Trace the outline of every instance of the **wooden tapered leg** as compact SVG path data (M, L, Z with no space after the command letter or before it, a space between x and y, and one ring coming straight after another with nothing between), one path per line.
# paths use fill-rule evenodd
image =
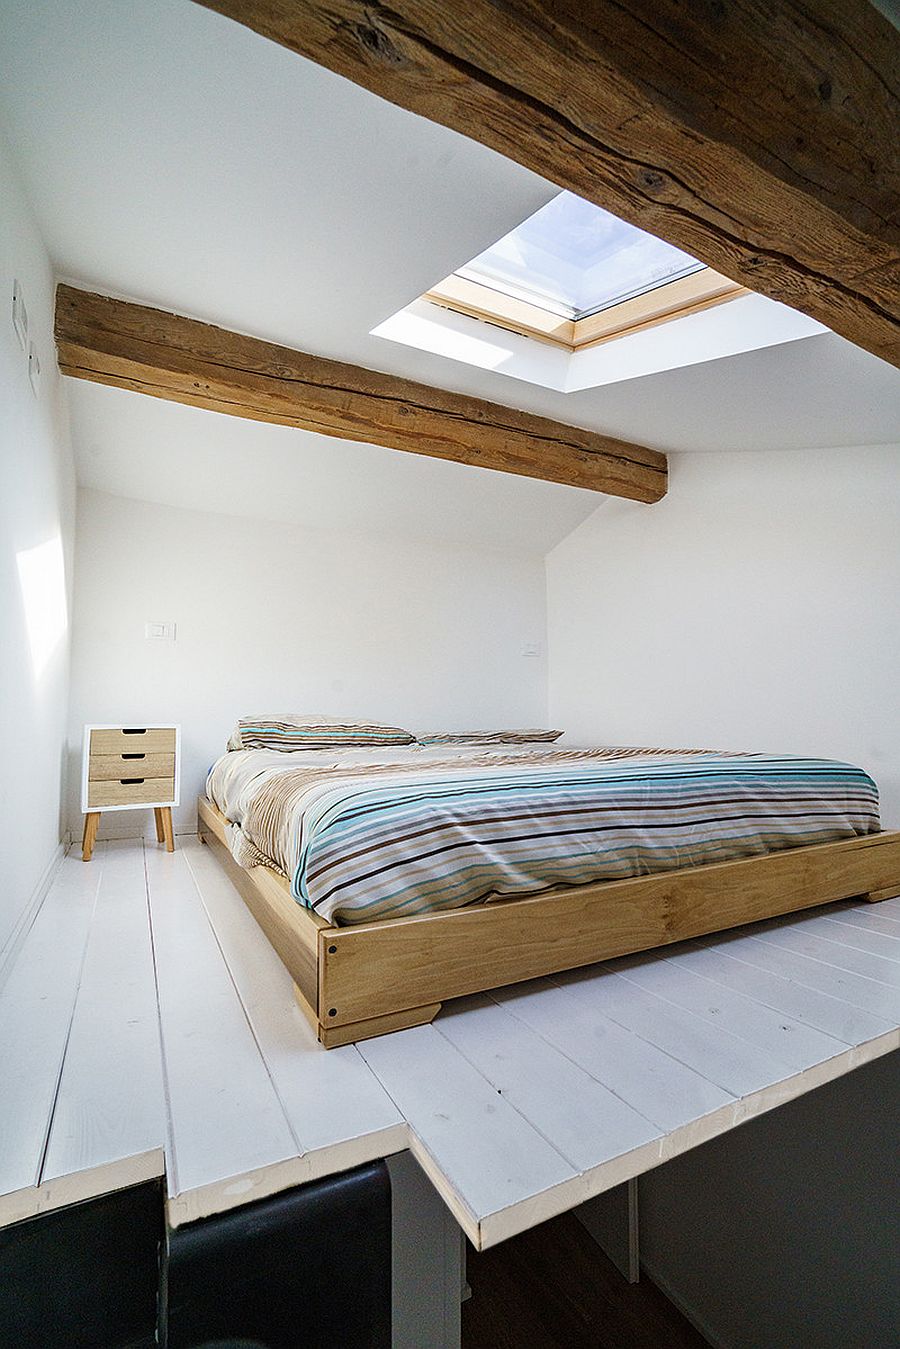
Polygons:
M871 891L864 896L868 902L875 903L892 898L900 898L900 886L896 885L879 890Z
M171 811L171 807L160 807L158 809L162 827L162 837L165 841L166 851L170 852L174 852L174 838Z
M440 1002L365 1019L339 1026L318 1024L318 1040L327 1049L333 1048L416 1026L429 1024L441 1009Z
M344 1045L396 1031L430 1023L441 1009L441 1003L436 1003L364 1019L338 1026L318 1023L315 1012L296 983L294 989L296 1001L315 1029L320 1043L327 1049Z
M98 829L100 817L100 812L90 812L85 817L82 847L83 862L90 861Z
M164 833L161 807L154 807L154 815L157 841L161 842L164 841Z

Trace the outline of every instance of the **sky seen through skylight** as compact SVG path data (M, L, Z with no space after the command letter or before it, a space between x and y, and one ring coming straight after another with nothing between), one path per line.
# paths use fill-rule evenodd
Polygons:
M566 317L577 318L703 268L703 264L687 254L567 191L562 193L460 270L457 274L520 297Z

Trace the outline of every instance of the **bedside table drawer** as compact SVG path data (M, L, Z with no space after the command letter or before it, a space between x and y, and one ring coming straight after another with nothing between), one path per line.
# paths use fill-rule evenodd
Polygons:
M141 776L148 778L174 778L175 766L175 753L149 753L130 750L122 754L92 754L88 761L88 781L108 781Z
M152 803L171 803L174 799L174 776L157 778L139 777L133 773L116 780L106 779L93 779L88 782L88 806L92 811L99 808Z
M180 755L180 727L176 724L112 724L108 722L84 725L81 776L81 803L84 820L82 843L82 861L90 862L103 812L154 809L156 839L170 853L174 851L173 807L178 805L181 772Z
M147 728L95 729L90 732L90 756L104 755L116 755L124 753L174 753L176 746L176 729L172 728Z

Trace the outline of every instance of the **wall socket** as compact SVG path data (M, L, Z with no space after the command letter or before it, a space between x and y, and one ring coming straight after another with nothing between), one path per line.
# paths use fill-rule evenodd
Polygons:
M542 648L540 642L528 642L523 644L522 649L522 656L534 658L540 657Z

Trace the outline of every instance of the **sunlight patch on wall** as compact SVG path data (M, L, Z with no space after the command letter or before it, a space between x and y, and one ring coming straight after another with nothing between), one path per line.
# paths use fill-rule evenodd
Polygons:
M372 329L372 335L386 338L486 369L497 369L509 358L511 344L498 329L490 338L462 334L443 322L441 313L426 317L418 314L409 306Z
M41 544L17 553L17 565L25 615L33 671L36 682L41 679L54 653L66 634L68 623L68 609L66 592L65 565L61 537L57 535Z
M446 310L419 299L372 330L374 335L564 393L574 393L791 342L828 332L820 323L784 305L755 294L745 294L724 305L699 312L583 350L571 352L545 342L512 333L504 334L481 320ZM492 340L480 347L480 334L490 332Z

